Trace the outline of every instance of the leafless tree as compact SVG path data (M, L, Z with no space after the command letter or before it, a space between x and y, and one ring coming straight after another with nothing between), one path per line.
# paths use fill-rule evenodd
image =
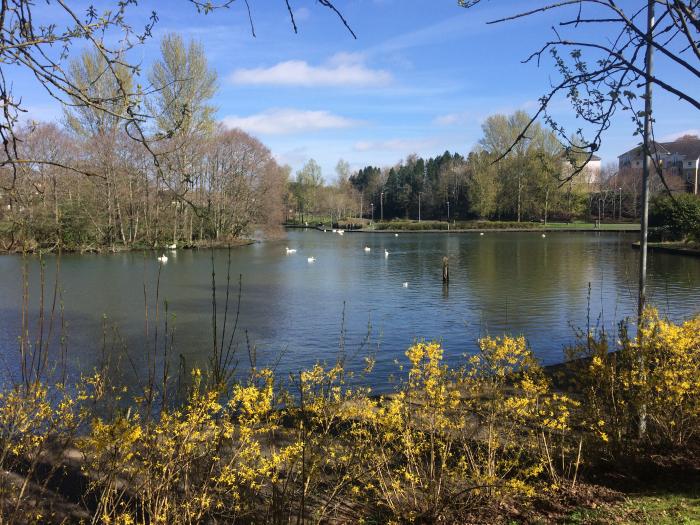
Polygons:
M129 60L129 52L150 38L159 15L153 10L145 21L133 13L134 0L109 0L101 3L99 8L92 5L82 9L74 0L43 0L37 4L34 0L3 0L0 4L0 137L2 144L0 168L11 173L2 177L6 184L13 185L17 179L19 165L30 163L49 162L45 159L27 159L21 155L16 131L28 102L12 92L12 72L18 70L29 72L51 97L68 107L82 107L108 115L120 122L129 136L143 143L158 165L157 152L150 144L151 138L146 129L149 115L143 110L142 98L163 87L129 85L121 82L127 72L129 77L137 77L140 65ZM100 57L100 79L112 79L118 87L117 91L106 96L94 92L89 85L76 83L69 66L75 49L86 48L88 52ZM239 4L233 0L186 0L199 12L205 14ZM318 0L319 5L332 11L355 38L354 33L341 13L330 0ZM255 32L251 7L252 0L243 0L253 36ZM283 0L295 33L297 26L289 0ZM66 168L92 175L78 166L66 166Z

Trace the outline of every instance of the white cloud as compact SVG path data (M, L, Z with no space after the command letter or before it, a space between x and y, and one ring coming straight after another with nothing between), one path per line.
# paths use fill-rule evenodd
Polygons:
M436 116L432 122L433 125L446 127L455 126L478 126L484 123L489 116L496 114L502 114L509 115L517 111L523 111L532 114L534 110L539 109L539 102L535 100L526 100L518 105L499 105L500 99L486 98L475 100L466 110L452 112ZM490 108L486 113L483 108Z
M279 164L284 165L299 166L305 163L309 158L309 153L306 147L298 147L283 152L274 154L276 159Z
M289 134L302 133L327 129L347 128L356 125L357 121L322 110L302 110L290 108L272 108L259 113L247 116L232 115L224 117L221 121L228 127L233 128L237 127L251 133L268 134Z
M667 135L658 140L661 142L672 142L685 135L691 135L700 136L700 129L696 128L692 128L681 131Z
M299 9L294 10L294 18L297 22L300 21L308 20L310 18L311 12L308 8L304 7L297 8Z
M379 141L360 141L354 144L354 150L359 152L374 151L396 151L408 154L409 153L417 152L424 149L431 148L437 145L437 139L433 138L426 138L424 139L394 139Z
M305 61L299 60L292 60L281 62L273 66L248 69L239 69L233 72L229 78L234 84L260 85L328 86L377 87L388 85L392 80L391 74L385 70L371 69L366 66L361 55L346 53L340 53L335 55L323 65L314 66Z
M454 113L450 113L443 115L438 116L433 120L433 124L441 126L446 126L463 125L468 124L476 120L472 114L468 112L456 112Z

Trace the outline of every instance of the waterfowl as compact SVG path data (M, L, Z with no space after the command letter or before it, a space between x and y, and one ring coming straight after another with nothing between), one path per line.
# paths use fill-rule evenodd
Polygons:
M388 257L390 253L386 248L384 251L385 257Z
M365 252L370 252L371 250L372 249L368 246L365 246L364 249Z
M296 253L297 250L295 249L291 249L287 247L285 249L287 255Z
M167 263L168 259L168 257L164 254L163 254L159 257L157 257L157 260L161 263Z
M174 250L177 249L177 243L172 243L174 244L171 244L167 246L170 250Z
M480 236L483 236L485 234L482 232L480 232Z
M408 282L405 282L401 285L405 288L408 288Z
M314 263L316 260L316 258L312 256L313 257L308 257L307 260L309 263Z

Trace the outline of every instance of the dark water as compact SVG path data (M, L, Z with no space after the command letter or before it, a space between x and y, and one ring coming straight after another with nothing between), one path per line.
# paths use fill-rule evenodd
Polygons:
M403 351L416 339L442 339L449 362L459 364L464 353L474 352L477 337L487 334L524 334L539 357L546 363L561 361L563 347L574 340L573 326L584 328L590 311L591 322L611 326L636 312L637 252L629 246L635 236L621 233L549 233L545 239L536 233L436 234L336 234L313 231L291 231L287 240L232 249L229 334L237 305L238 275L242 273L243 287L236 343L241 368L249 364L244 335L255 346L258 364L276 364L281 375L308 367L318 360L335 359L343 332L347 355L374 353L378 363L373 385L381 389L388 374L396 370L395 360L403 360ZM107 357L121 356L121 372L128 381L143 373L154 336L155 296L159 267L154 252L105 255L64 255L61 260L59 285L66 329L53 331L65 337L70 372L89 371ZM163 301L167 301L169 331L172 338L172 370L176 370L181 354L187 366L205 365L212 345L211 255L210 251L168 251L169 259L160 273L159 352L163 351ZM671 318L678 319L700 312L700 258L652 252L649 269L649 299ZM22 257L13 256L0 257L0 365L3 373L17 371L17 339L20 329L22 286ZM28 258L31 331L36 334L39 287L39 259ZM227 251L215 250L219 332L223 323ZM450 257L450 288L442 287L440 262L445 254ZM46 258L47 301L55 279L55 258ZM149 309L149 343L145 343L144 282ZM285 255L285 246L299 250L293 255ZM308 256L316 256L316 263L307 262Z

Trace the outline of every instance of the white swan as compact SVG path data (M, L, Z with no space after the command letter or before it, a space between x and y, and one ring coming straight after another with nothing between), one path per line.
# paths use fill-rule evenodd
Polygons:
M371 250L372 249L368 246L365 246L364 249L365 252L370 252Z
M543 232L541 236L543 237L541 238L543 238L547 237L546 236L545 232L544 234Z
M313 257L308 257L307 260L309 263L314 263L316 260L316 258L312 256Z
M168 247L170 250L174 250L177 249L177 243L173 243L173 244L168 245Z
M400 235L397 233L394 234L396 238L397 237Z
M286 250L286 254L288 255L296 253L298 251L295 249L291 249L287 247L284 249Z
M161 263L167 263L168 259L168 257L164 254L163 254L159 257L157 257L157 260Z
M332 233L337 233L337 229L332 229Z
M484 232L480 232L480 236L483 236L484 234Z
M386 248L384 251L384 252L385 257L389 258L388 257L390 253Z
M408 282L405 282L401 285L405 288L408 288Z
M344 230L338 230L337 233L342 236L344 234Z

